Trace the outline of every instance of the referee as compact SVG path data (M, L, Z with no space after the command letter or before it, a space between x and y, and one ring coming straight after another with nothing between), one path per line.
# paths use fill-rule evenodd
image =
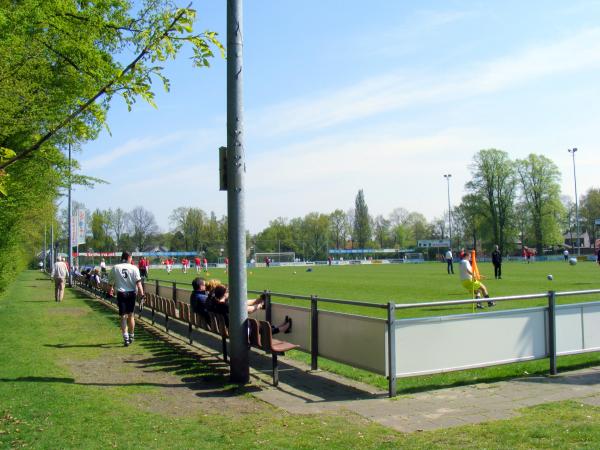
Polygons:
M114 295L115 287L117 294L117 301L121 323L121 329L125 347L129 346L134 340L134 331L135 325L134 312L136 296L136 289L144 299L145 296L142 281L138 267L131 264L132 258L130 252L123 252L121 256L121 263L114 265L109 274L110 294Z

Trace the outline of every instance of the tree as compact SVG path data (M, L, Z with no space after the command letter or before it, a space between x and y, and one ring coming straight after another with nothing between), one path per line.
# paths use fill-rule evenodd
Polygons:
M590 245L594 245L596 240L598 237L597 231L598 227L595 225L595 221L600 218L600 188L590 188L584 196L582 196L580 204L580 219L591 238Z
M347 217L343 210L337 209L331 213L329 217L330 225L330 234L335 244L335 248L338 249L343 248L350 228Z
M446 215L445 216L434 218L431 223L432 237L434 239L446 239L447 228Z
M460 205L454 208L453 215L456 223L455 234L457 238L457 247L466 246L470 246L476 249L480 238L482 226L484 219L484 214L482 210L482 203L478 195L472 194L468 194L463 197Z
M410 240L412 245L416 245L418 240L427 239L431 234L431 229L424 215L420 213L416 212L411 212L408 216L405 221L405 225L410 234Z
M153 234L157 232L158 230L154 216L151 212L140 206L133 209L129 214L129 219L131 238L134 244L139 251L142 251L149 241Z
M87 241L87 246L99 251L111 251L114 247L114 242L109 233L109 216L107 211L102 211L97 209L92 213L90 221L92 238Z
M109 230L114 234L115 242L118 249L122 248L122 238L126 231L128 227L129 216L125 211L120 208L116 208L115 210L109 209L107 214L108 224Z
M365 201L363 191L361 188L356 196L355 203L353 229L353 241L357 243L359 248L365 248L371 237L371 218L368 211L368 207Z
M307 255L303 255L313 260L318 259L325 259L328 253L329 229L329 216L319 213L313 212L306 215L302 221L301 228L303 240L307 245L308 249Z
M389 215L390 231L394 246L399 249L407 247L410 237L410 233L406 225L406 221L409 215L409 211L404 208L398 207L393 210Z
M562 233L559 225L563 207L560 201L560 172L556 165L548 158L542 155L530 154L527 158L517 161L517 168L522 197L528 209L522 212L530 215L536 249L540 255L545 245L554 245L562 242Z
M499 245L501 251L505 249L514 215L513 207L516 196L517 183L515 165L506 152L495 149L479 150L474 157L471 167L473 178L466 185L467 192L476 195L482 204L481 212L491 231L493 242L490 247L495 244Z
M192 45L194 64L200 67L207 66L213 54L211 48L224 49L212 31L194 35L192 27L196 12L189 8L178 8L170 1L147 0L134 9L130 2L123 0L88 2L72 0L23 0L19 2L4 2L0 32L3 37L0 47L0 78L8 89L0 89L0 117L8 122L0 136L0 143L9 143L12 154L8 156L3 147L4 161L0 161L0 171L35 152L43 151L43 147L53 139L61 139L61 132L69 124L69 134L85 140L93 136L104 122L109 102L115 94L120 94L130 108L139 97L153 104L152 81L158 78L168 90L169 83L158 63L175 58L185 42ZM134 55L128 65L121 64L122 55ZM27 139L11 139L25 134Z
M193 208L179 207L174 210L170 216L171 223L175 226L175 230L181 232L183 236L183 242L186 250L191 250L198 251L205 250L207 238L205 235L207 226L208 218L206 213L201 208Z
M380 248L385 248L387 242L390 235L390 221L386 219L381 215L378 215L374 220L373 228L374 230L374 237Z

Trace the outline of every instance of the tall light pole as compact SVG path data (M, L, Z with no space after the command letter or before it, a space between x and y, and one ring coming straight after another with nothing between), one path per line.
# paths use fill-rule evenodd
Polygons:
M576 173L575 158L575 154L578 149L574 148L572 149L568 149L568 152L572 154L573 167L574 179L575 199L576 227L577 237L576 235L577 243L577 255L580 255L581 246L580 243L580 229L578 211L578 201L577 186Z
M452 233L451 216L451 212L450 191L449 187L450 183L450 178L453 176L450 174L445 174L443 175L447 182L447 190L448 208L449 230L449 239L450 243L449 247L452 248Z
M68 262L69 266L68 279L68 283L69 287L72 287L72 273L73 269L72 244L73 240L72 219L72 197L71 166L71 144L69 136L68 149L68 178L69 176L68 185L68 209L67 213L68 227L68 242L67 246L68 250Z
M229 280L230 300L229 330L230 336L230 373L231 381L244 384L249 381L249 360L247 314L246 303L247 299L245 205L245 170L243 108L243 17L242 0L227 0L227 7L227 177L228 221L228 252L230 260Z

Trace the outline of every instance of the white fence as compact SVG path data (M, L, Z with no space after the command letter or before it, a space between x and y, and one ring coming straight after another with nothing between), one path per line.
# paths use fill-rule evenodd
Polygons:
M549 306L506 310L480 313L396 320L396 309L403 309L471 304L473 299L409 304L380 304L275 293L268 293L267 311L258 311L257 318L270 321L276 325L284 321L285 315L293 318L293 331L281 338L299 345L302 350L311 353L313 370L317 368L318 356L388 376L390 396L396 393L396 378L460 370L550 357L550 373L556 373L556 356L600 350L600 301L556 306L556 298L579 295L600 297L600 290L528 295L492 298L497 302L547 298ZM335 303L382 309L387 309L387 320L357 315L318 310L320 303ZM174 292L181 302L189 298L189 292L176 286L164 287L156 283L155 288L160 295L170 298ZM311 301L311 308L272 303L271 296Z

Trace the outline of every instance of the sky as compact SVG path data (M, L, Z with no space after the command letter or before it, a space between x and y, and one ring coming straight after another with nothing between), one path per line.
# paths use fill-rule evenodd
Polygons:
M551 158L562 173L562 194L574 198L573 158L567 150L576 147L577 193L599 187L600 147L597 136L600 123L600 1L471 1L245 0L244 5L244 131L246 167L246 228L255 234L277 217L294 218L314 211L323 213L353 208L357 191L362 188L371 215L387 215L397 207L424 214L430 220L447 215L448 201L445 174L450 174L450 204L459 205L471 176L470 165L476 152L492 147L506 151L513 160L535 152ZM217 54L209 69L193 68L186 53L167 65L165 73L172 83L168 94L156 83L156 109L139 100L130 113L120 98L115 98L107 118L110 131L83 145L76 157L84 174L105 179L109 184L74 190L73 198L91 210L121 207L128 211L139 205L153 212L162 231L172 229L168 216L177 207L198 207L221 216L227 213L226 193L219 191L218 148L226 143L226 61ZM198 13L197 30L215 30L226 44L226 0L193 1Z

